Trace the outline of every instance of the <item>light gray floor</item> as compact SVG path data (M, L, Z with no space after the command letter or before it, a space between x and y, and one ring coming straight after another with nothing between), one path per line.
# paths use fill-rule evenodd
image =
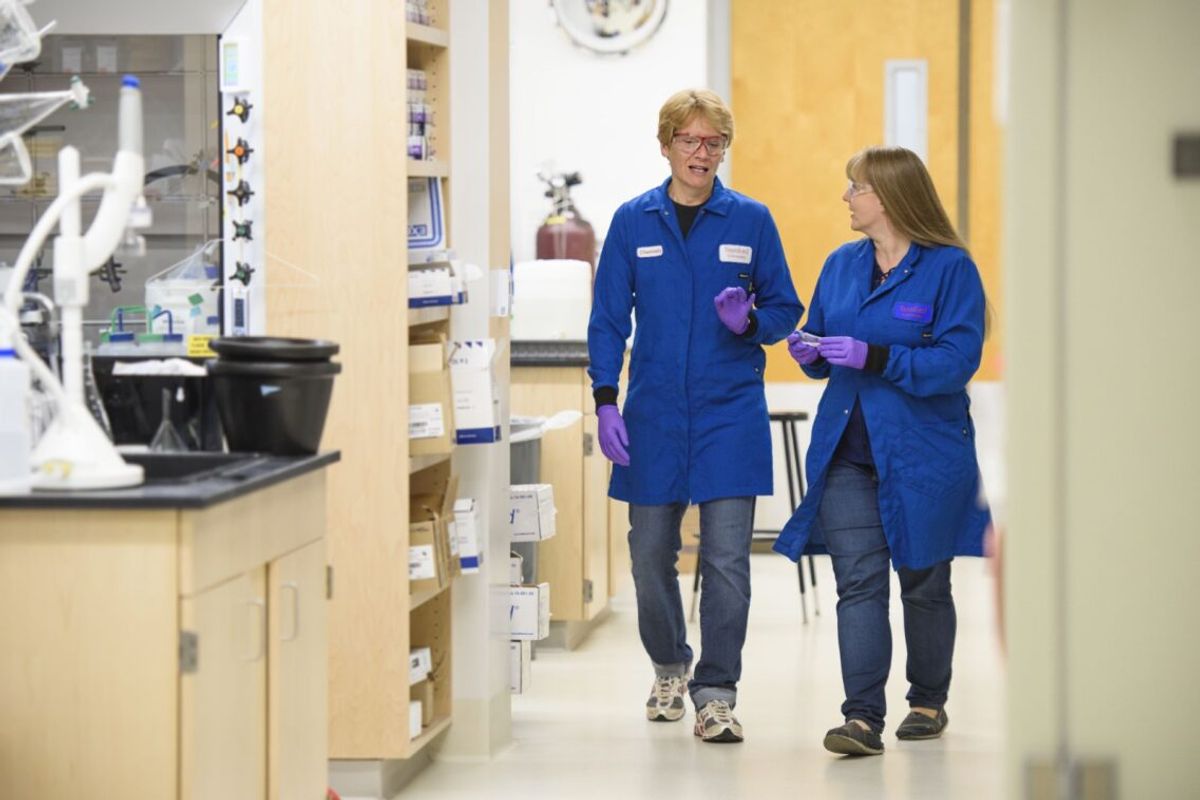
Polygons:
M894 663L887 693L890 711L884 756L850 760L830 755L820 746L825 729L841 722L838 711L842 697L838 659L833 580L828 558L817 558L821 616L814 616L809 594L810 624L802 625L794 565L778 555L753 555L753 601L737 714L745 727L746 741L739 745L703 744L692 735L692 715L677 723L649 723L641 710L653 677L639 642L630 586L613 601L614 615L574 652L540 652L533 664L532 690L513 699L513 748L488 763L434 763L398 796L406 800L429 798L663 798L964 798L983 800L1002 797L1004 680L993 615L993 581L981 559L955 561L954 580L959 622L954 680L947 708L951 723L943 740L901 744L892 732L906 711L903 636L897 586L893 577ZM690 636L694 649L700 640L695 625Z

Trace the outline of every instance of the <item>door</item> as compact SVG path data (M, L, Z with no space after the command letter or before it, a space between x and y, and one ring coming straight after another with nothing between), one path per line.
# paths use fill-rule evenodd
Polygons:
M323 538L268 564L269 593L268 716L269 743L268 796L272 800L322 800L327 789L328 725L326 546Z
M185 634L195 634L195 667L185 667L180 679L181 799L186 800L207 800L211 798L265 798L266 789L266 689L267 638L266 567L249 571L205 591L180 600L181 626Z

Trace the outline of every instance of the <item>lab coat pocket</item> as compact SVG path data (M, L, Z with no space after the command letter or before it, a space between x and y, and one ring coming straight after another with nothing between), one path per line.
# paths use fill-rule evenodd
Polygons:
M933 498L941 498L974 480L978 471L975 463L973 435L968 420L944 422L910 427L899 433L893 444L892 466L896 477L905 487Z
M765 402L763 390L763 366L756 358L710 363L707 374L699 379L697 389L698 410L706 415L733 420L753 419Z

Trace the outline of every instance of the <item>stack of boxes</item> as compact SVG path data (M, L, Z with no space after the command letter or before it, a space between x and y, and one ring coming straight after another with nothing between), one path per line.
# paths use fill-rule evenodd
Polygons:
M529 686L531 651L531 642L546 638L549 634L550 610L550 587L548 583L524 584L522 557L513 553L510 559L510 692L520 694ZM510 486L510 518L511 538L512 542L538 542L555 535L555 509L552 485L546 484L527 484Z
M450 462L446 460L414 473L410 478L409 575L410 594L444 589L455 576L462 573L454 512L458 476L452 474Z

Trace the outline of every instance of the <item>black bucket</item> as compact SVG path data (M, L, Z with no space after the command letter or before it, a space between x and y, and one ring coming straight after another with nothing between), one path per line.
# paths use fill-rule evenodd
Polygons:
M250 356L246 349L236 347L226 356L225 348L240 337L213 340L212 347L222 358L206 362L229 451L235 452L262 452L280 455L308 455L318 451L332 393L334 377L341 371L341 364L329 361L327 355L337 351L337 345L327 342L313 342L328 354L312 357L313 347L305 352L305 340L275 340L291 344L263 345L261 336L251 347L273 348L282 360L242 360Z

